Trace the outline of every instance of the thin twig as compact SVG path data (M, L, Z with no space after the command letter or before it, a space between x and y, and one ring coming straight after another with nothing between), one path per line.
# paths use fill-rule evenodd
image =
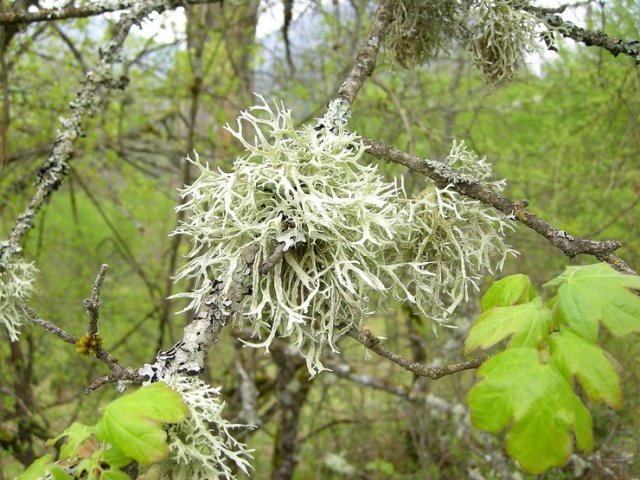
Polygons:
M47 22L67 19L84 18L128 9L133 7L137 3L136 0L104 0L80 6L72 5L61 8L43 8L33 11L8 11L0 13L0 25L22 25L39 22ZM186 5L194 5L213 2L204 0L173 0L158 7L158 11L162 11ZM221 0L213 0L217 2Z
M101 304L100 292L108 269L108 265L103 263L98 273L92 288L92 297L84 300L84 305L87 310L89 318L89 327L87 331L88 335L96 335L98 330L99 311Z
M43 319L39 317L37 313L28 305L24 305L23 307L33 322L48 331L62 339L64 341L71 344L75 344L78 342L79 338L72 335L68 333L54 324Z
M380 159L400 164L429 178L440 188L449 186L454 190L462 195L479 201L496 209L522 223L548 240L555 247L571 258L583 254L592 255L600 260L608 263L614 268L622 273L631 274L636 274L624 261L613 253L623 245L619 241L611 240L601 241L576 238L553 226L537 216L527 211L528 201L514 202L484 187L472 178L458 173L452 168L441 162L424 159L401 151L391 146L369 139L363 139L364 144L369 147L368 153Z
M110 372L107 376L101 377L85 388L85 393L89 393L99 387L107 383L111 383L125 381L132 383L142 383L144 379L135 369L124 366L107 351L103 347L99 346L94 351L96 358L106 364ZM39 317L37 313L27 305L22 306L33 322L70 344L77 344L80 339L68 333L54 324ZM101 271L107 272L104 264ZM97 285L99 279L97 277L96 283ZM99 292L99 284L96 292ZM96 287L94 284L94 293Z
M463 371L477 368L490 357L482 357L466 362L438 367L427 367L418 362L412 361L397 354L388 349L381 344L381 339L373 335L370 330L360 331L352 328L346 333L351 337L375 353L397 364L407 370L418 376L425 377L435 380L437 380L443 377Z

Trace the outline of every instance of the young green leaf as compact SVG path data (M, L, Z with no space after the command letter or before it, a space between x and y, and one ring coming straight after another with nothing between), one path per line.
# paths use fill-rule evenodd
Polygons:
M612 334L623 337L635 332L640 332L640 296L631 289L640 289L640 277L619 273L605 263L591 265L568 267L562 275L547 283L545 287L559 287L556 305L557 317L577 334L591 342L597 342L599 323L604 324Z
M103 416L96 426L96 435L99 440L105 441L122 451L141 464L147 464L156 462L166 459L168 455L168 446L166 442L166 432L162 427L162 423L177 423L181 421L187 416L188 410L179 393L173 390L163 383L159 382L125 395L109 404L106 408Z
M540 363L538 350L527 348L513 348L499 354L484 363L477 372L482 380L471 389L468 396L472 422L476 427L496 434L510 426L506 439L506 448L510 456L519 462L523 469L530 473L539 474L551 467L564 465L572 452L572 432L579 447L589 453L592 449L592 421L589 412L572 390L570 385L557 368L552 364Z
M531 302L519 305L502 307L498 306L492 308L481 315L473 324L465 342L465 354L480 348L487 349L508 337L511 336L509 347L529 347L536 348L543 339L547 336L552 323L551 311L545 307L540 299L536 298Z
M16 479L19 480L38 480L45 477L48 469L53 459L53 455L48 454L36 460Z
M529 302L538 296L528 277L522 274L517 274L505 277L493 283L481 299L481 306L483 313L494 307L506 307Z
M579 336L569 330L564 330L550 336L549 340L551 355L551 360L563 373L570 382L574 375L582 385L587 396L594 401L602 401L615 409L621 406L622 396L619 376L615 367L602 349Z
M129 480L132 478L121 470L115 470L111 469L109 470L103 471L100 480Z
M51 439L46 442L46 446L53 446L62 438L66 437L66 443L60 448L60 459L62 460L75 458L83 455L79 455L80 448L85 442L91 438L95 431L95 427L82 424L78 422L75 422L64 431L56 437Z

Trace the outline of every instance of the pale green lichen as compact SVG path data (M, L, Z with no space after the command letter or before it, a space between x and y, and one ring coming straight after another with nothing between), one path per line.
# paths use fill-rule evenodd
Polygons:
M518 66L522 61L526 52L538 49L536 29L539 22L534 15L522 10L522 2L513 0L473 0L466 17L463 21L466 27L465 39L473 55L474 62L484 75L488 84L493 87L498 87L510 82Z
M23 309L24 304L34 292L34 282L38 271L32 263L18 259L0 264L0 324L2 324L11 341L18 341L20 327L25 321L26 315Z
M264 102L239 115L237 130L228 129L246 148L246 155L235 160L233 173L216 172L196 161L201 174L194 184L184 189L186 220L175 232L191 237L193 244L188 263L178 272L177 279L195 279L195 290L178 295L192 300L188 308L199 309L216 280L228 287L233 273L244 260L242 254L250 245L258 248L257 258L252 267L252 291L239 322L247 320L260 341L251 345L268 347L277 335L291 337L294 345L306 355L309 371L314 374L323 369L319 357L325 345L336 351L335 341L347 328L358 327L375 306L369 297L376 298L378 308L384 308L391 298L409 301L431 319L443 323L466 294L479 272L496 264L490 257L496 254L498 266L510 250L502 242L503 219L489 210L447 189L434 188L417 199L408 199L401 185L383 180L375 166L358 163L366 148L357 136L329 118L322 119L336 128L294 127L290 112L281 105L274 109ZM455 144L447 163L461 163L460 175L471 175L484 182L491 170L459 144ZM259 272L260 263L273 252L279 242L285 245L284 259L265 275Z
M167 383L179 393L190 411L188 417L180 423L170 426L167 433L167 440L169 447L169 459L160 465L160 478L168 480L219 479L235 479L234 466L249 476L251 452L244 444L234 439L230 431L239 428L252 428L245 425L232 424L222 417L224 403L219 400L220 388L214 388L197 378L179 375L175 375Z
M415 65L421 65L436 57L443 50L447 50L456 36L458 26L456 17L460 5L454 0L400 0L402 1L391 2L389 14L391 21L387 29L384 44L394 59L401 67L408 68Z
M384 44L396 63L405 68L423 64L437 57L440 52L448 50L457 41L472 53L474 62L483 74L488 84L494 89L509 82L523 59L526 52L538 48L536 29L541 22L532 14L523 9L528 3L517 0L471 0L467 2L456 0L401 0L391 3L389 15L391 19L387 29Z

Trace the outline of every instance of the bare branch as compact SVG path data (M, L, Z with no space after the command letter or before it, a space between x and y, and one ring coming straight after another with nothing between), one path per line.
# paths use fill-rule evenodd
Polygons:
M472 178L459 174L452 168L440 162L420 158L406 153L389 146L370 139L364 139L364 144L369 147L368 152L380 159L401 164L412 170L422 174L433 180L438 187L443 188L449 185L458 193L493 207L506 215L512 216L517 220L547 239L552 245L560 250L569 257L585 254L592 255L598 259L608 263L614 268L622 273L631 274L636 274L625 262L613 253L623 245L618 241L613 240L601 241L576 238L555 227L533 214L527 211L528 201L515 202L485 188Z
M32 308L27 305L24 305L23 308L31 318L32 322L40 326L44 329L59 337L64 341L71 344L75 344L78 342L79 338L69 334L65 331L54 324L45 320L41 319L38 315Z
M123 381L134 383L142 383L144 379L135 369L124 366L107 351L102 346L98 346L94 351L96 358L106 364L111 374L98 379L85 389L85 393L89 393L99 387L107 383ZM34 323L57 336L67 343L77 345L81 338L73 336L54 324L39 317L37 313L27 305L23 307ZM94 285L94 299L98 296L102 282L106 273L106 265L103 265Z
M640 41L636 40L628 41L617 38L613 38L601 31L585 29L576 25L569 21L565 21L562 17L552 10L533 7L526 7L523 9L537 16L540 20L559 33L564 37L589 46L595 46L607 50L615 57L621 54L626 55L634 59L636 64L640 64Z
M407 399L410 399L409 392L405 387L382 381L370 375L360 373L353 371L352 367L345 363L339 363L331 361L323 361L323 364L330 369L332 373L339 377L361 386L387 392L399 397Z
M374 336L369 329L362 331L351 329L346 333L348 335L375 353L395 363L416 375L432 379L437 380L443 377L463 371L477 368L490 357L482 357L466 362L438 367L427 367L418 362L413 361L403 357L393 352L382 345L380 338Z
M87 332L90 335L96 335L98 330L99 311L101 304L100 293L108 268L108 264L102 264L92 288L92 295L90 299L84 300L84 305L86 309L90 320Z
M52 21L77 18L85 18L100 15L106 13L130 9L137 3L136 0L102 0L102 1L80 6L72 5L60 8L43 8L33 11L8 11L0 13L0 25L22 25L32 23ZM168 9L172 9L180 6L195 5L205 3L212 3L211 0L173 0L157 6L155 9L160 12ZM221 1L219 0L212 0L215 2Z

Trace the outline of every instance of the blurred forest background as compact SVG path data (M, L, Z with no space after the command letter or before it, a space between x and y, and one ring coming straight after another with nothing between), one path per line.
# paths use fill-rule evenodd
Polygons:
M79 336L86 325L82 303L102 262L111 267L103 290L102 333L105 346L126 365L141 365L180 338L186 317L174 314L182 305L166 297L190 287L170 281L188 248L179 236L169 236L177 222L178 187L190 183L198 172L183 158L194 150L208 163L228 171L240 149L222 126L256 101L253 92L283 100L301 124L321 115L351 67L356 52L368 31L374 1L249 0L175 10L129 36L121 69L131 80L126 90L104 94L94 116L86 122L68 178L38 218L25 246L25 259L34 260L41 273L32 306L46 319ZM427 158L444 158L453 139L461 139L494 164L496 178L507 178L507 197L530 200L530 210L570 233L587 238L620 240L625 246L618 253L635 269L640 265L640 72L630 59L567 42L558 45L560 51L531 54L510 86L490 93L466 51L453 49L420 69L404 70L383 54L355 104L351 127L359 133ZM297 431L296 478L444 479L527 478L502 451L499 441L471 428L463 400L475 374L468 372L435 381L415 378L395 365L366 355L362 346L347 337L340 342L341 355L328 355L325 364L332 369L309 381L304 362L282 344L270 353L241 347L242 332L229 330L209 355L206 381L222 387L230 421L244 422L240 399L243 384L258 389L258 429L243 438L255 451L255 478L265 478L292 453L277 448L282 433ZM33 183L86 70L111 34L116 15L31 25L0 43L0 164L0 222L4 239L33 192ZM0 480L11 478L44 451L44 442L76 420L94 422L100 407L118 394L109 386L87 396L82 391L105 367L35 327L26 327L20 343L0 342ZM589 457L575 455L567 467L547 473L543 478L640 478L640 343L605 338L606 349L614 352L622 372L625 401L620 413L601 407L593 410L597 452ZM403 306L377 315L366 325L397 351L431 366L463 360L461 340L479 308L476 296L457 313L458 329L433 332L431 324ZM538 287L571 262L535 233L519 227L508 238L521 255L509 259L505 274L519 272L529 275ZM628 39L640 39L640 3L628 0L578 2L577 14L583 25ZM407 189L418 193L426 181L395 165L380 165L387 175L403 175ZM281 15L292 2L291 14Z

